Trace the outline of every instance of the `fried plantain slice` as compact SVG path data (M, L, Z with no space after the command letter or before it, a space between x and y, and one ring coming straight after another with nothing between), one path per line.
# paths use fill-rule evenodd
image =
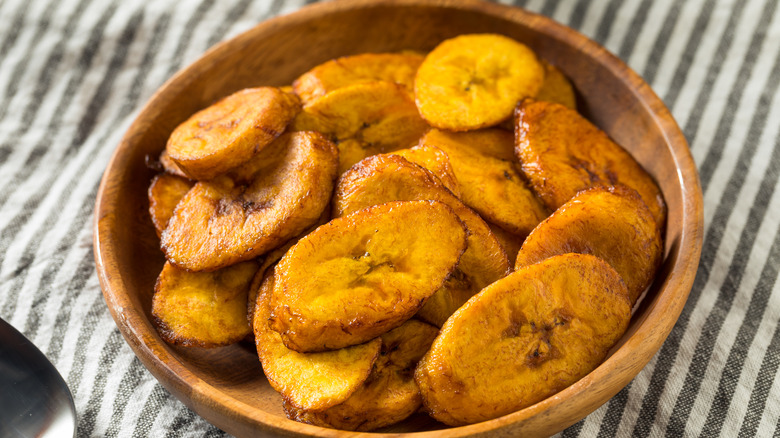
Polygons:
M432 129L420 141L420 145L435 146L446 152L450 160L461 190L463 202L475 210L486 220L500 226L513 234L525 236L542 220L547 216L547 211L535 194L527 187L524 179L515 166L516 159L513 155L513 134L500 129L492 129L461 133L455 133Z
M545 79L534 100L558 103L572 110L576 110L576 98L572 84L566 76L555 66L547 62L542 60L545 71Z
M335 90L307 105L292 123L292 130L309 130L321 132L334 141L339 149L339 175L363 158L379 153L384 153L413 146L428 128L427 124L421 119L413 102L401 86L387 82L370 82L352 85Z
M320 411L339 404L348 399L355 391L359 390L370 374L380 352L382 341L378 338L363 344L332 351L313 353L301 353L288 349L283 343L280 335L269 327L271 312L269 299L275 283L274 269L270 269L266 274L257 297L256 316L253 323L257 352L265 374L272 387L281 394L286 403L298 409Z
M275 87L260 87L241 90L196 113L174 130L169 139L166 148L168 155L190 178L198 180L209 180L247 161L278 137L300 110L300 103L295 95L286 93Z
M413 378L414 369L417 363L428 350L439 331L436 327L413 319L381 336L382 344L381 352L368 379L351 397L344 402L320 412L313 412L295 408L289 403L285 403L284 408L288 417L297 421L329 428L358 431L368 431L394 424L403 420L418 410L422 403L421 395Z
M483 220L442 185L430 172L393 154L368 157L353 167L339 179L334 197L334 216L341 216L370 206L392 201L435 200L447 204L459 217L468 229L468 246L457 267L437 292L429 299L416 316L440 327L448 317L472 296L484 287L507 274L510 266L507 257L500 244Z
M583 191L563 205L544 221L528 236L517 256L515 269L532 264L555 255L567 253L583 253L598 256L608 263L619 273L626 284L632 304L636 302L640 295L651 283L662 260L663 246L661 235L649 210L635 191L622 186L608 188L596 187Z
M336 349L365 342L400 325L411 318L452 272L466 247L466 229L456 214L444 204L436 201L412 201L408 202L393 202L367 208L333 220L303 238L285 254L277 266L278 275L272 297L272 328L281 334L286 347L303 352Z
M411 162L420 166L426 169L439 178L440 182L457 197L461 196L460 190L452 166L446 153L436 146L417 146L407 149L402 149L394 152L391 154L400 156Z
M415 375L426 408L433 417L447 425L463 425L495 418L529 406L564 389L597 367L628 327L630 316L630 305L625 285L618 274L605 262L595 256L578 254L567 254L553 257L517 271L485 288L450 317L429 351L419 363Z
M534 190L551 210L555 210L582 190L596 186L609 186L621 184L636 190L650 209L656 222L661 230L665 229L666 207L660 188L653 179L626 150L612 141L607 135L576 112L558 104L546 102L523 101L516 111L515 151L522 164L522 169L530 181Z
M194 185L193 181L168 173L162 173L155 176L152 181L148 190L149 210L151 218L159 238L173 214L175 208L178 203Z
M293 82L293 89L303 103L307 104L331 91L351 85L366 82L384 81L398 84L404 87L410 95L413 95L413 87L415 74L425 56L411 53L366 53L333 59L317 66L302 75Z
M495 125L510 117L515 106L523 98L536 96L544 80L544 69L533 51L524 45L504 36L493 34L472 34L459 36L442 42L428 54L418 70L415 81L416 103L423 118L436 128L458 131L472 130Z
M258 160L266 157L273 165L266 171L259 173L250 184L245 185L225 176L206 182L198 182L180 202L161 237L162 247L169 261L178 266L192 271L211 270L256 257L282 244L316 222L328 204L336 177L337 151L332 143L319 134L311 132L299 132L284 135L263 150Z
M250 284L259 265L254 261L249 261L212 272L190 272L177 268L169 263L165 264L157 280L152 301L152 318L161 337L168 343L185 346L214 347L228 345L244 339L251 331L247 318L246 302Z

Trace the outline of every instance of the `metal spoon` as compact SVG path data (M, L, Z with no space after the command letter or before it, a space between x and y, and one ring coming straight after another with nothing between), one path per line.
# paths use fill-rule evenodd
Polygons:
M39 349L12 326L0 318L0 437L75 437L76 412L71 394L65 382L56 369Z

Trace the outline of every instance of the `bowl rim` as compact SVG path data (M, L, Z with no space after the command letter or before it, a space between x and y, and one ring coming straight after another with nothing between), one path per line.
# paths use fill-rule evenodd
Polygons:
M125 133L106 167L96 199L93 238L94 256L99 280L105 301L118 328L136 355L157 380L185 404L212 423L229 432L251 428L264 432L327 437L343 436L345 432L296 422L258 409L218 390L191 372L168 351L153 346L162 342L143 313L134 310L121 276L116 251L116 236L110 226L116 219L117 200L109 176L120 171L132 145L133 133L155 118L153 107L167 95L174 94L185 84L195 80L212 65L212 59L220 57L265 32L302 23L311 18L352 9L405 5L452 8L497 17L526 26L561 42L586 52L630 88L658 126L675 162L683 202L681 239L669 250L676 255L675 267L660 286L657 301L643 318L658 321L658 325L639 324L637 328L611 356L592 372L557 394L519 411L476 424L445 429L447 436L457 437L494 433L513 424L528 421L552 410L562 417L560 430L576 422L599 407L633 379L661 347L678 319L693 284L701 252L703 233L703 200L696 167L684 136L665 105L643 80L621 60L595 42L576 31L541 15L511 6L474 0L341 0L306 6L295 12L266 20L248 30L209 49L196 61L178 72L161 86L143 107ZM408 433L416 438L440 436L441 430ZM225 423L223 417L239 421L243 429ZM400 435L369 433L374 437ZM589 392L591 398L575 396ZM349 432L351 437L365 434Z

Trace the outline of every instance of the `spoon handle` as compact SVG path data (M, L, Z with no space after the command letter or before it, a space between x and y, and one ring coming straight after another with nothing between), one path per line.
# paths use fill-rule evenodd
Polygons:
M41 351L21 333L0 317L0 437L75 437L76 412L71 394L65 382L57 370Z

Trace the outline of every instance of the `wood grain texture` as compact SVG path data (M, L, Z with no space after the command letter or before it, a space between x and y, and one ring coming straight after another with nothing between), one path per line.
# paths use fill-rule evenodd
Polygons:
M406 49L429 50L442 40L461 33L492 32L504 34L527 44L573 79L581 112L625 148L657 179L669 206L664 263L653 285L635 312L629 329L604 363L580 381L556 395L523 410L488 422L446 430L446 436L545 436L560 431L592 412L624 387L654 355L669 334L684 305L695 276L702 244L702 197L695 166L682 133L664 105L639 76L603 48L574 31L541 16L510 7L475 1L433 0L345 0L309 6L293 14L266 21L251 30L210 50L199 60L173 77L146 104L119 144L105 172L97 198L94 229L95 260L105 300L123 336L145 366L173 394L211 423L236 436L260 435L344 437L364 434L325 429L285 419L279 395L268 386L252 344L241 344L216 350L177 348L162 342L149 319L153 286L164 261L147 209L146 190L154 172L145 167L145 157L158 157L171 131L192 113L237 90L251 86L288 84L308 69L335 56ZM444 426L419 414L374 436L399 436L406 432L422 432L415 437L440 436Z

